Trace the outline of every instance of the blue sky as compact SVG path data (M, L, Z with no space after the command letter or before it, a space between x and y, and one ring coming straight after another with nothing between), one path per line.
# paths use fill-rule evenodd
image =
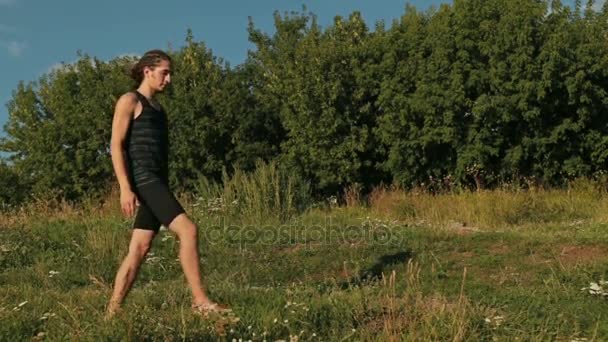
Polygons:
M369 27L373 28L376 21L384 20L387 24L404 13L405 0L229 0L220 1L190 0L166 0L128 1L106 0L99 1L79 0L0 0L0 127L4 126L8 115L6 105L19 81L35 81L61 62L72 62L76 60L78 51L106 60L125 54L140 54L152 48L166 48L170 43L176 50L182 46L187 28L191 28L197 41L204 41L216 56L223 57L234 66L242 62L251 47L246 30L250 15L256 26L269 33L273 32L273 14L275 10L284 11L301 10L303 5L317 16L321 25L328 26L336 15L346 16L356 10L360 11ZM411 4L420 9L446 2L451 0L409 0ZM575 0L564 0L569 4ZM0 128L0 135L5 134Z

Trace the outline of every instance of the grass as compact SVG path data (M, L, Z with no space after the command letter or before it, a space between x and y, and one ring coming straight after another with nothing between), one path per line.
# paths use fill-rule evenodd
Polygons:
M584 288L608 278L608 225L605 215L608 199L591 181L579 181L562 190L499 190L475 193L467 192L432 195L425 192L378 189L365 201L350 193L346 205L306 205L305 187L276 172L262 169L256 174L241 174L228 180L226 188L203 182L198 194L188 201L187 210L199 225L204 278L213 299L230 304L240 320L236 322L216 317L204 319L189 312L190 297L177 258L178 240L165 230L159 234L122 311L115 319L106 322L102 319L116 269L126 252L130 234L129 221L121 217L115 196L104 205L92 203L78 209L65 205L35 203L0 218L0 340L251 340L255 341L296 340L387 340L392 341L445 340L460 341L491 340L549 340L572 341L608 340L606 297Z

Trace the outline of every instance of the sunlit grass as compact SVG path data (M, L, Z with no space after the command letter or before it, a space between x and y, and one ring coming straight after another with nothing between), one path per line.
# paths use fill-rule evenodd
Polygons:
M483 340L604 340L608 338L605 300L608 259L608 225L605 221L606 196L593 181L578 181L566 189L531 190L457 191L441 194L378 188L369 197L352 190L341 198L314 201L306 195L307 187L279 172L273 164L254 174L238 174L226 181L226 188L207 182L196 195L183 197L186 209L199 225L202 272L211 297L232 307L238 320L219 317L204 318L190 312L190 296L177 258L178 240L165 229L159 233L122 311L111 321L103 321L104 309L111 290L114 274L127 248L131 223L120 215L115 192L103 204L91 203L78 207L62 203L35 202L13 212L4 213L0 237L0 340L48 339L53 340L292 340L379 340L398 341L443 340L460 341Z

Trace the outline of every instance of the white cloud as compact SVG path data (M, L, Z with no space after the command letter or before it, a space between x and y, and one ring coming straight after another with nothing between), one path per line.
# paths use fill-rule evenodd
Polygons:
M606 0L596 0L595 5L594 3L593 9L599 12L600 11L601 11L604 4Z
M25 42L10 41L10 42L3 43L3 44L10 55L15 56L13 57L18 57L22 55L27 45Z
M0 6L9 6L14 4L18 1L16 0L0 0Z
M69 62L62 61L54 64L48 67L46 73L47 74L49 74L55 71L71 70L70 69L70 68L74 68L74 70L78 71L77 63L79 62L79 59L76 59ZM95 62L92 58L90 61L90 65L95 68L96 66Z
M141 54L135 53L124 53L119 55L118 58L130 58L139 59L141 56Z
M76 59L75 59L69 62L64 62L64 61L53 64L47 68L46 73L47 74L49 74L55 71L59 71L66 70L71 67L75 65L80 60ZM138 53L124 53L119 55L115 58L124 58L139 59L142 55ZM95 63L93 59L90 60L91 64L94 68L95 67Z
M3 24L0 23L0 33L16 33L17 31L17 29L13 27Z
M70 64L62 63L55 63L48 68L46 73L49 74L55 71L59 71L63 69L66 69L69 65Z

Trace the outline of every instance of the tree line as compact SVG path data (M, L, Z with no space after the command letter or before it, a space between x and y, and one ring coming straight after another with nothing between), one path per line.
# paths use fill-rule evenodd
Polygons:
M284 170L308 182L315 194L334 194L351 185L365 190L382 183L408 187L418 184L451 184L479 188L528 179L556 186L576 177L597 177L605 174L608 158L608 6L598 11L593 0L567 7L558 0L456 0L423 12L408 4L401 16L390 23L378 22L371 29L358 12L336 18L325 28L308 12L275 13L275 32L268 35L249 21L249 40L254 44L245 61L233 68L188 31L183 47L172 51L174 76L171 87L159 97L170 118L170 167L173 186L191 191L201 179L220 181L223 173L253 169L258 161L276 161ZM0 164L0 203L16 203L39 195L73 200L104 192L114 181L109 149L113 108L118 97L135 86L126 73L135 58L122 56L106 61L80 53L78 61L48 72L38 80L17 85L8 104L9 116L0 148L9 154Z

